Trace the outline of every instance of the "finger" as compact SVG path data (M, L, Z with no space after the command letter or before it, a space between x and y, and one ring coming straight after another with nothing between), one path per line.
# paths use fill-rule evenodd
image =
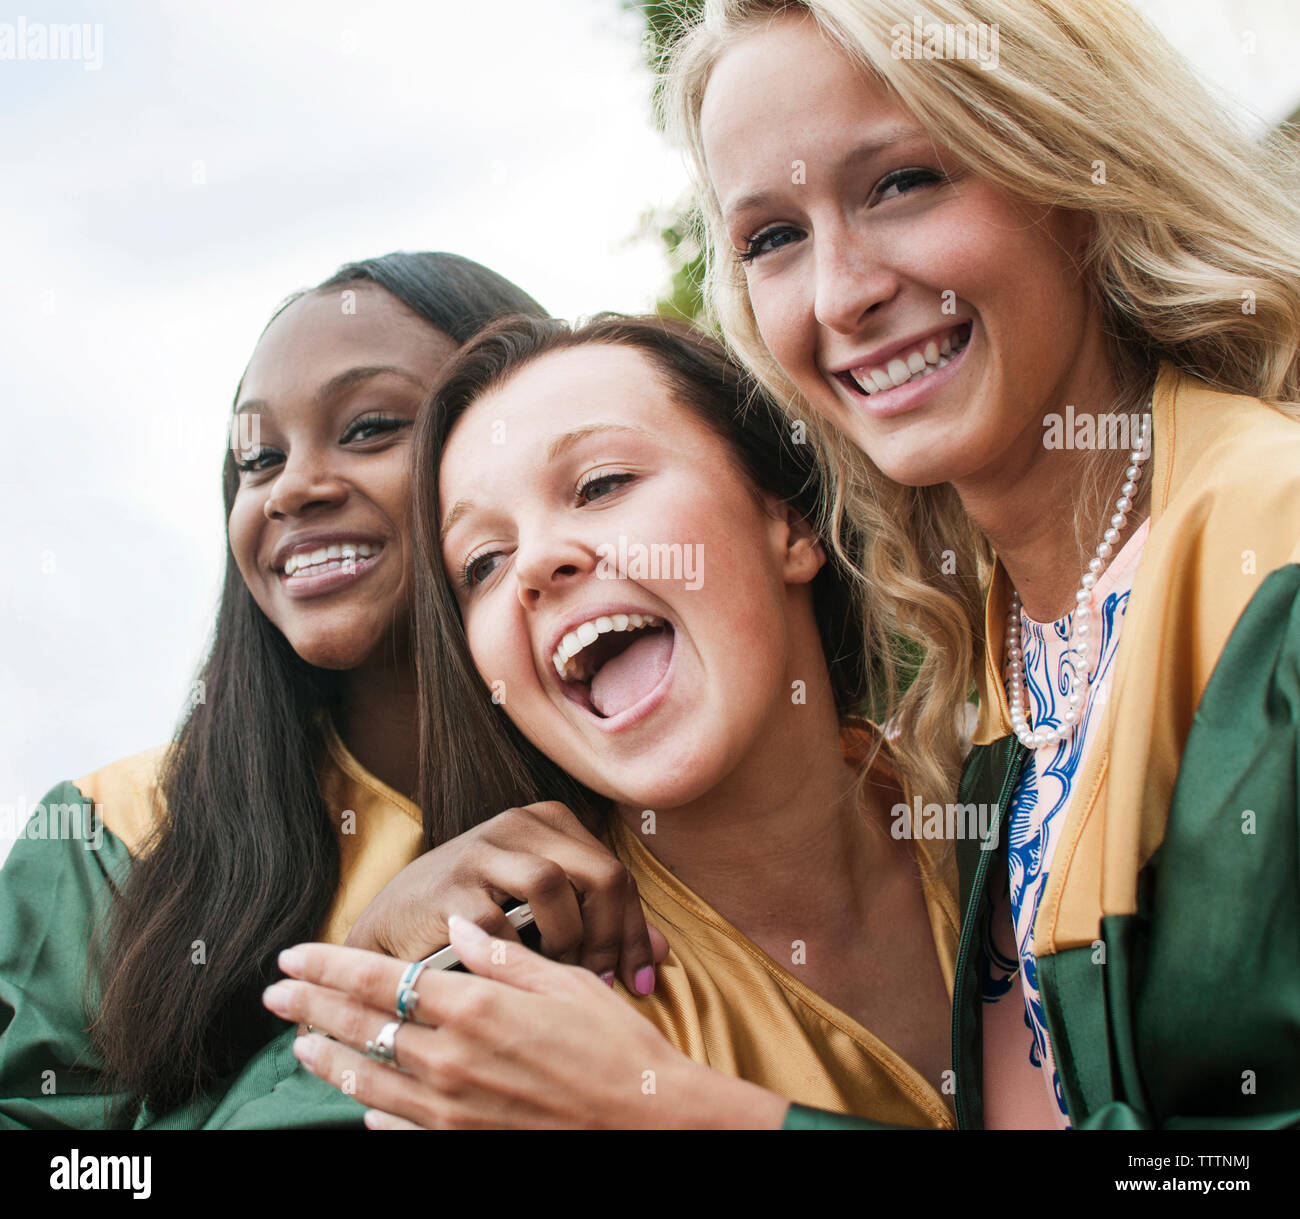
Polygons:
M625 986L632 993L643 996L653 992L655 978L654 959L647 925L635 882L629 873L626 883L622 933L624 947L619 959L619 975Z
M578 964L602 976L611 973L621 960L633 962L631 973L653 961L649 944L639 932L634 931L635 943L625 938L628 874L623 864L604 843L591 834L564 804L545 800L501 815L492 841L533 858L540 868L548 860L562 867L570 887L577 895L577 907L563 895L563 915L574 920L566 924L563 946L537 922L543 934L543 951L549 956L560 956L572 949L578 950ZM534 908L538 910L536 899L528 897Z
M577 951L583 941L584 925L578 897L566 866L566 858L570 858L568 845L546 840L537 842L535 848L526 851L506 849L488 844L481 846L474 858L474 864L491 890L504 892L529 904L542 940L541 948L545 955L558 958ZM503 935L479 918L472 919L492 936L519 940L517 934ZM509 925L506 916L502 911L499 923ZM543 826L545 832L557 839L561 837ZM465 918L472 916L456 908Z
M656 965L665 959L669 951L669 943L661 931L657 927L647 923L647 930L652 948L653 960Z
M268 1009L288 1020L296 1020L308 1024L317 1032L322 1032L361 1051L375 1039L385 1025L397 1018L396 1013L371 1006L342 991L298 980L285 980L274 984L264 992L263 1001ZM400 1031L402 1046L409 1046L410 1039L428 1035L432 1032L421 1024L404 1020ZM397 1050L400 1060L401 1050L400 1045Z
M365 1106L420 1128L438 1128L446 1124L439 1116L441 1096L425 1082L371 1060L344 1044L315 1036L295 1039L293 1048L295 1056L305 1069Z
M485 890L478 890L468 902L468 911L462 911L462 917L467 917L492 937L513 941L517 943L521 942L518 933L507 917L507 913L495 898ZM458 904L460 893L452 895L448 900L446 908L462 910ZM447 946L450 941L448 936L443 939L442 947Z
M467 969L478 975L480 982L487 979L508 984L519 989L541 993L563 986L570 976L587 976L571 967L554 962L522 945L509 945L488 935L471 922L453 914L449 920L451 940Z
M313 943L297 945L279 954L279 967L292 978L337 993L379 1013L396 1013L397 988L409 964L365 950L330 944ZM436 1028L467 1013L471 1016L482 1010L484 1001L491 999L485 992L498 989L495 984L466 972L425 969L416 982L417 1002L412 1014L419 1023ZM318 996L291 991L285 983L277 983L264 994L264 1003L273 998L284 1005L285 1019L300 1019L333 1033L327 1022L296 1014L304 1009L294 1005L319 1003ZM457 925L470 927L489 945L500 945L500 955L526 954L557 970L564 968L535 955L521 944L511 944L482 932L476 925L460 919ZM343 1038L361 1046L373 1033L373 1028L361 1039Z
M425 1129L416 1123L395 1115L387 1113L377 1109L368 1109L365 1114L363 1120L367 1129L382 1130L394 1129L399 1130L420 1130Z

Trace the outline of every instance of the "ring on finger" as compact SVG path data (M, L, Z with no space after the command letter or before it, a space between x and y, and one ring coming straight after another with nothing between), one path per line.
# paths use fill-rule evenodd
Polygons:
M427 961L417 961L409 964L398 985L396 1005L396 1015L400 1021L414 1019L419 999L419 995L416 986L419 976L426 967Z
M373 1040L367 1040L364 1055L369 1058L390 1066L396 1066L396 1046L395 1041L397 1033L404 1021L389 1021L381 1029Z

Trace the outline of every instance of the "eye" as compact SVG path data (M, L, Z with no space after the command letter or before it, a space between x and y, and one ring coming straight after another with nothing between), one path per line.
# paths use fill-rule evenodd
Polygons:
M748 263L765 254L801 239L803 235L801 231L790 226L773 226L748 239L745 250L738 252L737 257L743 263Z
M576 488L575 494L580 503L589 503L607 496L617 487L630 481L636 476L626 472L611 473L606 472L585 477ZM598 490L597 494L588 495L587 492L593 488Z
M244 451L245 456L235 461L235 467L241 474L248 473L261 472L270 468L270 464L261 464L272 459L282 459L283 455L279 450L266 446L262 446L257 448Z
M349 443L355 440L367 440L386 433L393 433L412 426L413 420L385 414L381 412L373 412L357 418L344 433L341 443Z
M873 192L875 201L883 201L909 193L921 186L936 184L945 180L944 175L933 170L917 167L911 167L894 171L882 178Z
M491 551L469 556L462 567L460 583L463 589L470 589L488 578L495 569L495 560L502 557L501 552Z

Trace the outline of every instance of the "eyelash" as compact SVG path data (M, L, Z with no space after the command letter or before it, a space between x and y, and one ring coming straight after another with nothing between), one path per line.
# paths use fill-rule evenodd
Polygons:
M917 184L937 184L947 180L945 176L937 171L917 167L894 171L882 178L873 191L873 195L889 187L909 182ZM762 243L778 234L799 232L791 226L775 226L757 234L748 240L745 250L737 252L736 257L742 264L747 264L766 253L792 242L787 242L768 250L758 248Z
M358 418L349 426L343 435L340 442L345 444L354 440L359 432L369 427L379 428L380 434L396 432L413 425L413 420L385 414L381 412L374 412ZM235 465L238 472L243 473L264 471L267 467L259 467L256 463L268 456L280 453L280 450L267 446L258 449L250 456L241 461L236 461ZM363 439L372 439L368 436Z
M605 471L587 475L580 481L575 491L575 498L581 499L584 492L589 488L600 483L611 482L617 485L621 485L631 480L635 476L627 472L615 472Z
M583 494L589 488L595 485L608 482L621 485L636 477L631 472L613 472L605 471L584 476L575 489L574 496L579 503L591 503L591 500L583 500ZM459 579L460 587L464 590L470 590L480 581L475 579L473 573L476 565L484 560L497 556L499 552L489 551L469 556L462 567Z

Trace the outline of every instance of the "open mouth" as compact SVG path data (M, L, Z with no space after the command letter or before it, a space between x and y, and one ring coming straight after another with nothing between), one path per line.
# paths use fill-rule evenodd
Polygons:
M652 614L618 614L598 616L582 623L564 636L551 658L565 696L600 720L619 718L645 703L663 684L671 668L676 636L672 624Z
M834 375L848 388L864 397L880 394L923 379L931 375L957 358L970 342L973 323L965 322L940 335L933 336L913 349L899 354L880 367L863 365Z

